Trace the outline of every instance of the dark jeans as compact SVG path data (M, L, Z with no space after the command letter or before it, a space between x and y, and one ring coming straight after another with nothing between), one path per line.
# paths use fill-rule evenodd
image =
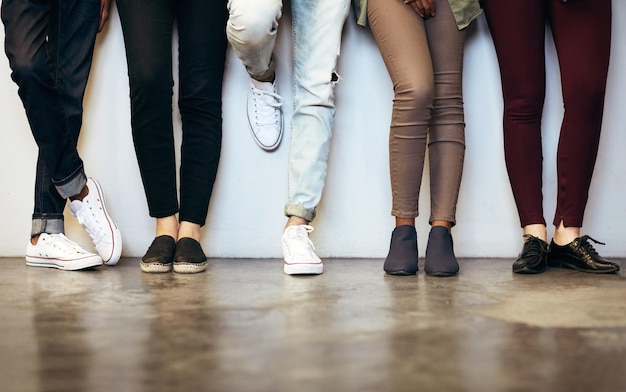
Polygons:
M149 208L150 216L158 218L170 216L179 212L179 220L204 225L218 166L222 135L221 100L226 48L225 26L227 14L225 0L118 0L117 4L124 36L130 81L132 131L136 153ZM175 21L177 26L179 39L179 107L182 123L182 139L180 177L180 210L177 197L175 152L172 119L172 38Z
M67 197L77 195L86 183L82 161L77 152L77 142L82 122L82 103L90 69L99 20L100 0L3 0L1 10L2 20L5 27L5 47L14 80L19 88L18 92L23 103L32 132L39 149L36 178L32 236L42 232L53 233L63 232L63 212Z
M565 113L561 128L557 156L557 205L553 223L557 226L561 221L567 227L581 227L599 144L611 42L611 0L577 0L564 3L559 0L485 0L483 4L494 41L500 67L504 99L504 135L506 163L522 226L545 223L542 206L542 157L541 122L546 84L545 75L545 23L549 23L558 54Z

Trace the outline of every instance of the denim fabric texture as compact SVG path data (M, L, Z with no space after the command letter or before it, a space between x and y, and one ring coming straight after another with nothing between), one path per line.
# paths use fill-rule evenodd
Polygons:
M343 26L349 11L350 0L292 0L291 4L292 18L294 111L291 123L291 134L288 182L289 192L285 212L286 216L298 216L310 221L314 218L316 208L320 201L324 188L335 107L334 100L334 87L338 77L335 71L340 49ZM230 43L252 77L273 75L273 63L271 59L276 37L277 27L282 14L282 0L229 0L230 19L227 28Z
M3 0L1 9L2 21L5 27L5 48L12 71L11 76L18 86L18 92L24 106L31 129L39 150L36 176L32 235L63 232L63 212L67 197L79 194L86 182L82 161L76 149L82 123L83 99L91 65L99 18L100 0L61 0L57 1L13 0Z

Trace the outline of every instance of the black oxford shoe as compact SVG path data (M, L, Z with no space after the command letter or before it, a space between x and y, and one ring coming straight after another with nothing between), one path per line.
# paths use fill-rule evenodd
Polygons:
M589 241L590 240L596 243L604 245L605 244L595 240L587 235L584 235L564 246L560 246L551 241L548 264L552 267L561 268L568 268L583 272L594 273L617 273L620 269L619 265L600 256Z
M517 259L513 264L512 268L514 273L525 274L536 274L544 272L547 268L547 264L549 248L548 244L544 241L532 235L527 234L523 236L527 239L520 254Z

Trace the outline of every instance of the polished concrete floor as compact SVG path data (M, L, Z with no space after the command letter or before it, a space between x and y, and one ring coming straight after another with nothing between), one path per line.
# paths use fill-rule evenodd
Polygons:
M421 272L415 277L385 276L380 259L335 259L326 261L326 271L322 276L292 277L283 275L281 260L213 259L206 273L192 275L140 273L137 259L123 259L118 266L79 272L27 267L21 258L2 258L0 278L0 390L5 391L479 391L626 391L626 273L602 276L555 269L536 276L512 275L509 260L461 260L461 275L449 278L431 278Z

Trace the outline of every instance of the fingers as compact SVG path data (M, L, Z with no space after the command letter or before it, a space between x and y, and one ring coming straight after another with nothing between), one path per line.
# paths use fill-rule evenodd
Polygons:
M410 5L411 7L420 17L424 18L435 17L435 6L433 0L404 0L404 3Z

